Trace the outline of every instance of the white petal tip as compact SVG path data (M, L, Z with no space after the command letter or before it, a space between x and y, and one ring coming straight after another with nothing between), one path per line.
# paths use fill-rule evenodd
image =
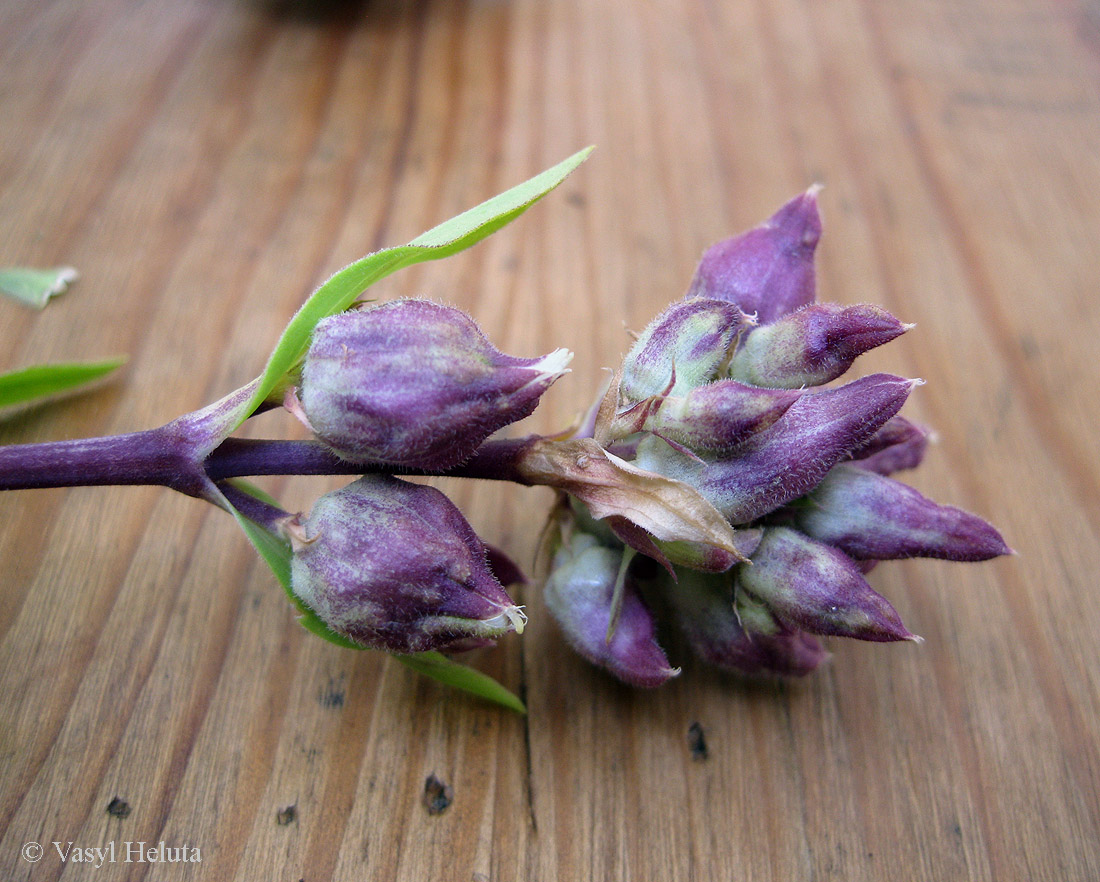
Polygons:
M567 368L573 357L573 352L562 347L552 352L531 365L530 369L546 375L559 376L566 372Z
M514 606L508 608L503 611L503 616L509 620L516 634L522 634L526 625L527 617L522 607Z

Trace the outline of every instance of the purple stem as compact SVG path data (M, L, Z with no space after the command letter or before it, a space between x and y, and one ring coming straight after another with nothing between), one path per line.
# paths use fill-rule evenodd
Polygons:
M194 462L189 445L165 427L109 437L17 445L0 446L0 490L80 486L125 485L158 485L171 488L191 496L206 498L210 483L200 465Z
M0 490L103 485L162 485L195 497L208 498L210 483L234 477L269 475L327 475L381 473L417 475L445 474L450 476L502 480L529 485L516 466L527 448L537 437L486 442L467 462L441 473L376 464L354 464L340 459L319 442L239 439L226 439L200 466L194 462L187 443L165 428L102 438L32 444L0 446Z
M291 516L288 512L255 497L229 483L221 483L218 487L230 503L240 514L271 532L278 534L280 522Z
M425 476L434 475L509 481L526 485L531 483L520 475L517 465L522 455L538 436L531 436L521 439L490 441L485 443L464 463L443 471L413 469L382 464L354 463L340 459L320 442L241 439L229 438L207 458L205 466L208 477L217 482L231 477L269 475L326 475L382 473Z

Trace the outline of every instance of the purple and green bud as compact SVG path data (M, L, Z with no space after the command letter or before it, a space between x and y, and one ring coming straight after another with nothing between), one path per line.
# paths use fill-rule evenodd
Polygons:
M746 524L809 492L839 460L864 443L901 408L916 381L878 373L839 387L802 395L779 420L720 458L708 455L702 458L686 456L653 436L638 444L635 465L696 487L732 524Z
M667 397L649 413L641 428L671 440L695 451L727 451L778 420L803 393L798 390L760 388L731 380L720 380L691 389L685 397Z
M707 663L749 675L802 676L814 671L828 656L818 640L809 634L781 623L761 604L735 590L733 574L714 575L688 571L681 573L678 583L667 585L667 597L680 628L694 654Z
M784 527L768 528L749 565L742 566L738 572L741 587L768 607L777 619L791 627L817 634L840 636L879 642L916 639L902 623L895 609L866 582L858 566L840 551L815 541L795 530Z
M294 548L291 573L293 591L332 630L363 646L401 654L461 647L492 640L512 630L522 632L524 617L487 566L487 549L452 502L436 489L386 476L368 476L317 500L309 516L289 530Z
M812 188L785 205L766 222L750 231L711 246L704 254L696 272L687 296L725 300L735 304L746 314L754 315L762 326L815 300L814 253L821 234L821 222L817 206L817 188Z
M730 377L758 386L785 389L794 389L825 384L844 374L857 357L868 350L893 340L911 327L900 322L884 309L866 304L845 307L835 304L810 304L754 330L735 353L729 367Z
M733 535L739 554L735 555L725 550L706 543L683 541L664 541L656 540L655 544L665 560L675 565L709 573L721 573L744 561L745 557L750 557L759 543L763 531L758 528L734 530Z
M621 516L611 516L598 520L592 517L586 505L575 497L569 496L570 512L576 528L595 537L604 545L611 546L621 543L660 564L675 579L674 565L713 573L724 572L749 557L759 542L762 531L755 528L731 531L730 537L738 553L701 541L675 540L661 540Z
M606 547L590 534L574 530L567 542L555 553L552 570L544 589L544 600L571 646L588 661L607 670L622 681L635 686L657 687L680 672L669 665L666 655L657 643L653 617L642 601L630 572L620 573L624 550ZM611 628L617 585L621 592L617 620Z
M719 300L697 298L674 303L652 322L639 337L623 362L619 391L620 401L625 405L643 401L654 396L683 395L691 389L712 379L725 360L739 333L747 324L747 319L735 305Z
M877 560L917 557L930 557L958 561L984 561L1010 552L1000 533L982 518L955 507L937 504L907 485L859 467L852 463L835 466L809 497L809 504L798 507L796 521L799 528L811 537L838 548L850 557Z
M863 445L851 452L850 457L861 468L884 475L917 467L923 460L930 438L931 433L926 429L913 423L900 415L891 418Z
M402 300L332 316L318 323L303 368L300 395L302 409L311 428L338 456L353 462L371 462L426 469L445 469L464 461L494 432L529 415L549 386L564 373L572 354L562 348L542 358L517 358L500 353L465 312L423 300Z

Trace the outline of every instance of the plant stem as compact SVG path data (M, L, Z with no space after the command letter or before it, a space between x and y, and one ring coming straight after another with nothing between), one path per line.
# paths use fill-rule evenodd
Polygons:
M516 464L538 435L520 439L485 442L466 463L441 472L388 465L355 463L342 460L320 442L241 439L229 438L207 458L205 465L207 475L216 482L233 477L268 475L310 475L373 474L383 473L425 476L435 475L509 481L526 485L531 483L520 474Z
M255 497L227 482L217 485L225 497L240 514L271 532L278 534L280 522L290 517L288 512Z
M0 490L79 486L124 485L158 485L171 488L191 496L204 497L210 484L200 466L192 460L189 446L166 427L109 437L4 446L0 446Z
M208 497L210 484L234 477L269 475L327 475L381 473L416 475L438 475L510 481L529 485L516 466L525 451L539 437L486 442L466 463L442 473L384 465L350 463L340 459L321 443L310 441L227 439L200 465L193 462L190 445L169 427L109 437L6 446L0 446L0 490L79 486L124 485L160 485L200 498Z

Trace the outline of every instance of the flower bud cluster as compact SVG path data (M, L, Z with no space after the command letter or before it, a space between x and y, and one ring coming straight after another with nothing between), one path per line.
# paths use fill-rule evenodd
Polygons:
M300 399L290 404L336 456L355 463L437 471L462 463L495 431L529 415L550 385L564 373L572 353L562 349L541 358L507 357L493 346L471 318L459 310L423 300L402 300L334 315L318 323L302 369ZM522 632L524 618L500 582L521 579L518 569L497 552L491 554L458 510L440 491L385 475L370 475L318 500L309 516L286 526L293 544L292 585L295 593L330 629L360 645L396 653L465 649L489 643L508 631Z
M929 434L897 414L918 381L881 373L826 387L845 373L860 354L902 335L910 328L879 307L863 304L848 307L815 302L814 252L822 231L814 189L791 201L755 230L715 245L704 254L686 298L673 304L646 329L624 360L617 389L610 390L592 432L598 442L632 469L677 482L726 520L740 555L682 536L672 543L647 533L628 505L620 512L594 511L611 529L594 527L582 500L572 501L573 522L563 535L547 584L547 604L580 654L628 682L652 686L675 673L654 638L666 613L695 654L705 661L750 674L805 675L827 656L817 636L841 636L877 642L916 640L891 604L871 587L864 575L877 561L922 556L962 561L984 560L1010 552L997 530L976 515L933 502L889 475L920 464ZM655 559L661 567L638 567L642 555Z

